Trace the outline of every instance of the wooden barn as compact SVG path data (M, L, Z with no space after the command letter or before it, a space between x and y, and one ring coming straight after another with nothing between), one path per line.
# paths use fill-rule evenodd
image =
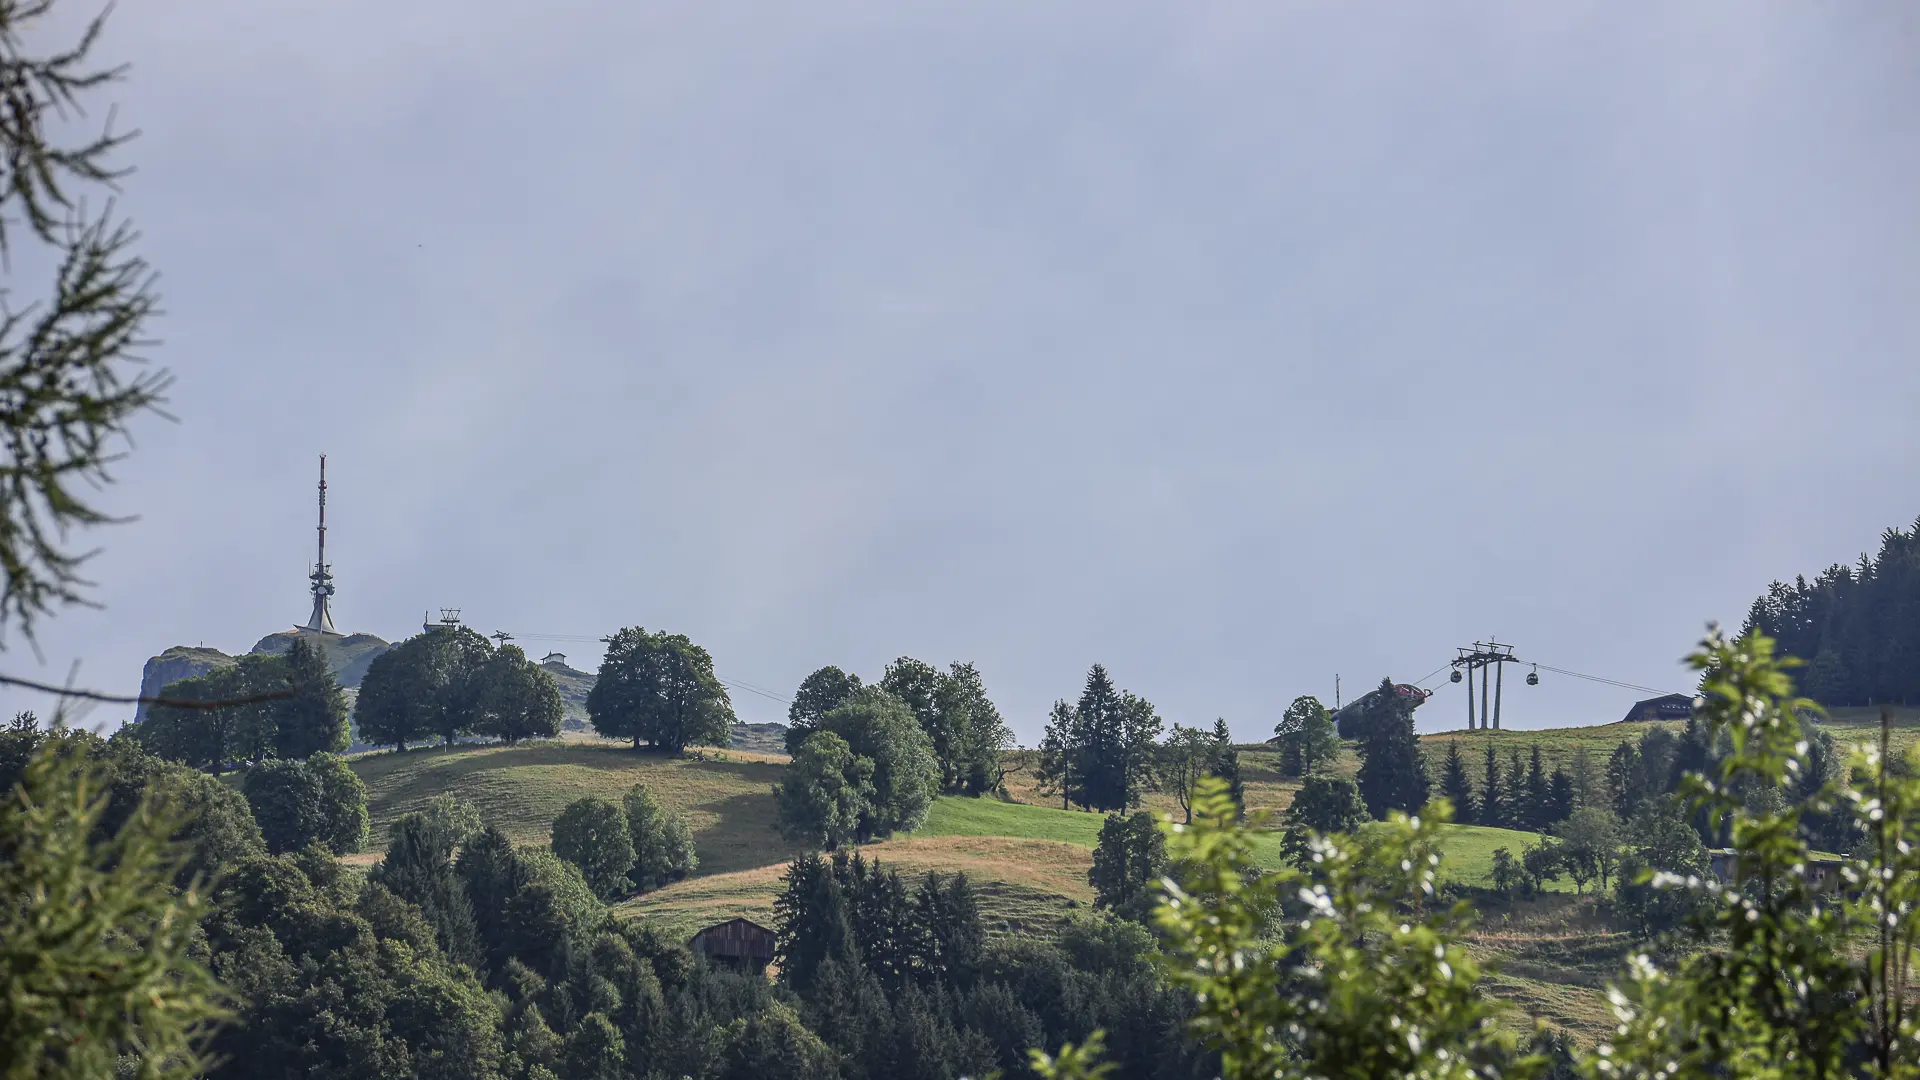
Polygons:
M775 956L775 933L770 930L742 916L700 930L690 941L690 948L707 956L711 962L762 975Z
M1623 718L1623 722L1670 720L1685 720L1691 717L1693 712L1693 698L1685 694L1670 694L1636 702Z

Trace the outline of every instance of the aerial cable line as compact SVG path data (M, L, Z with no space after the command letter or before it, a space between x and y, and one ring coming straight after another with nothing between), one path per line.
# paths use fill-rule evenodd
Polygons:
M607 639L603 636L596 636L565 634L522 633L515 635L516 639L534 641L592 643L603 643ZM743 691L783 704L791 704L790 700L774 691L752 684L737 680L718 678L720 682L728 687Z
M1650 694L1661 695L1674 692L1612 679L1584 674L1556 667L1543 663L1534 665L1539 668L1553 673Z

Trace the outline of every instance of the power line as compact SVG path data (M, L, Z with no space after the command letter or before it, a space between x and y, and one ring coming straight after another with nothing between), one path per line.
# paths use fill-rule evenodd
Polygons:
M294 694L290 691L274 692L233 699L206 701L144 695L118 695L66 686L53 685L8 675L0 675L0 685L8 685L55 695L64 698L71 698L100 703L157 705L194 710L211 710L290 699Z
M1661 695L1675 692L1576 672L1556 667L1543 663L1535 665L1543 670L1558 674L1650 694Z
M514 636L519 640L583 643L604 643L606 639L602 636L565 634L521 633ZM791 705L791 700L770 689L739 680L720 678L720 682L728 687L746 692L785 705Z

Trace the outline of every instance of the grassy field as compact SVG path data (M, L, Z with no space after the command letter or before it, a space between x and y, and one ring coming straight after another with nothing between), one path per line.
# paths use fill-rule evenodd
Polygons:
M358 755L351 764L367 786L378 848L391 821L441 792L452 792L477 804L484 816L522 844L546 844L552 820L568 802L590 794L617 801L635 782L645 784L663 804L688 815L702 862L697 876L619 905L617 911L681 936L736 915L768 921L791 850L773 829L773 788L786 762L784 755L710 750L680 760L633 751L629 746L574 734L562 741L518 746L462 746ZM975 885L988 929L995 934L1048 934L1094 899L1086 877L1104 815L1030 802L941 797L918 833L866 846L862 853L915 878L928 871L965 872ZM1594 986L1615 966L1599 964L1576 943L1582 931L1566 925L1569 898L1550 896L1537 902L1548 913L1504 914L1474 936L1474 952L1506 966L1493 988L1532 1016L1548 1018L1590 1039L1604 1027L1604 1004ZM1489 885L1493 851L1503 845L1516 855L1537 838L1534 833L1451 825L1443 846L1445 878L1473 886ZM1271 751L1249 748L1241 758L1251 808L1282 809L1298 785L1277 776ZM1256 847L1256 858L1267 867L1281 866L1278 833L1267 832ZM1154 808L1178 812L1171 799L1162 798ZM378 859L377 852L348 860L362 865Z
M785 760L739 751L708 751L705 758L672 759L634 751L617 743L571 741L517 746L466 746L365 754L352 759L353 768L367 786L376 844L384 838L389 822L440 792L452 792L475 803L489 822L499 825L519 844L546 844L553 820L570 801L590 795L618 801L631 786L641 782L665 805L687 814L705 872L722 873L764 866L780 856L769 824L773 817L772 789Z

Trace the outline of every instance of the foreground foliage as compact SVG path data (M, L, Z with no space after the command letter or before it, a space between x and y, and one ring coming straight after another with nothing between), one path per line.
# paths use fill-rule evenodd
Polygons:
M1731 641L1714 629L1689 661L1702 675L1699 728L1726 746L1708 773L1688 773L1671 813L1636 819L1638 868L1622 867L1649 911L1665 911L1685 933L1633 958L1610 996L1620 1026L1577 1066L1594 1079L1920 1077L1920 1057L1909 975L1920 907L1920 778L1881 749L1860 755L1851 774L1823 769L1804 725L1813 703L1797 697L1770 640L1753 632ZM1194 994L1190 1030L1221 1053L1223 1077L1465 1077L1568 1074L1574 1057L1558 1039L1535 1041L1549 1055L1522 1055L1477 986L1481 974L1460 946L1469 913L1438 901L1434 831L1448 810L1443 802L1358 836L1313 836L1303 870L1266 876L1253 872L1250 833L1216 789L1201 798L1193 826L1168 825L1170 851L1182 874L1158 909L1169 978ZM1838 894L1814 883L1803 816L1840 814L1853 818L1867 839L1844 867ZM1693 828L1685 815L1702 815L1707 830L1725 830L1735 851L1729 881L1708 875ZM1043 1075L1061 1079L1097 1075L1089 1044L1034 1063ZM1575 850L1600 845L1597 824L1561 840L1563 860L1587 858L1581 874L1597 878L1603 868ZM1693 864L1691 874L1655 869L1661 861ZM1809 790L1804 779L1814 770L1828 779ZM1695 852L1660 853L1664 844Z
M143 1078L194 1076L204 1066L197 1053L202 1037L221 1014L222 993L195 952L194 937L208 904L198 876L176 889L176 878L188 870L192 856L179 838L184 822L183 808L154 789L143 794L123 813L115 813L113 777L87 750L58 737L41 740L0 807L0 973L4 973L4 998L0 998L0 1078L93 1077L113 1074L118 1065Z

